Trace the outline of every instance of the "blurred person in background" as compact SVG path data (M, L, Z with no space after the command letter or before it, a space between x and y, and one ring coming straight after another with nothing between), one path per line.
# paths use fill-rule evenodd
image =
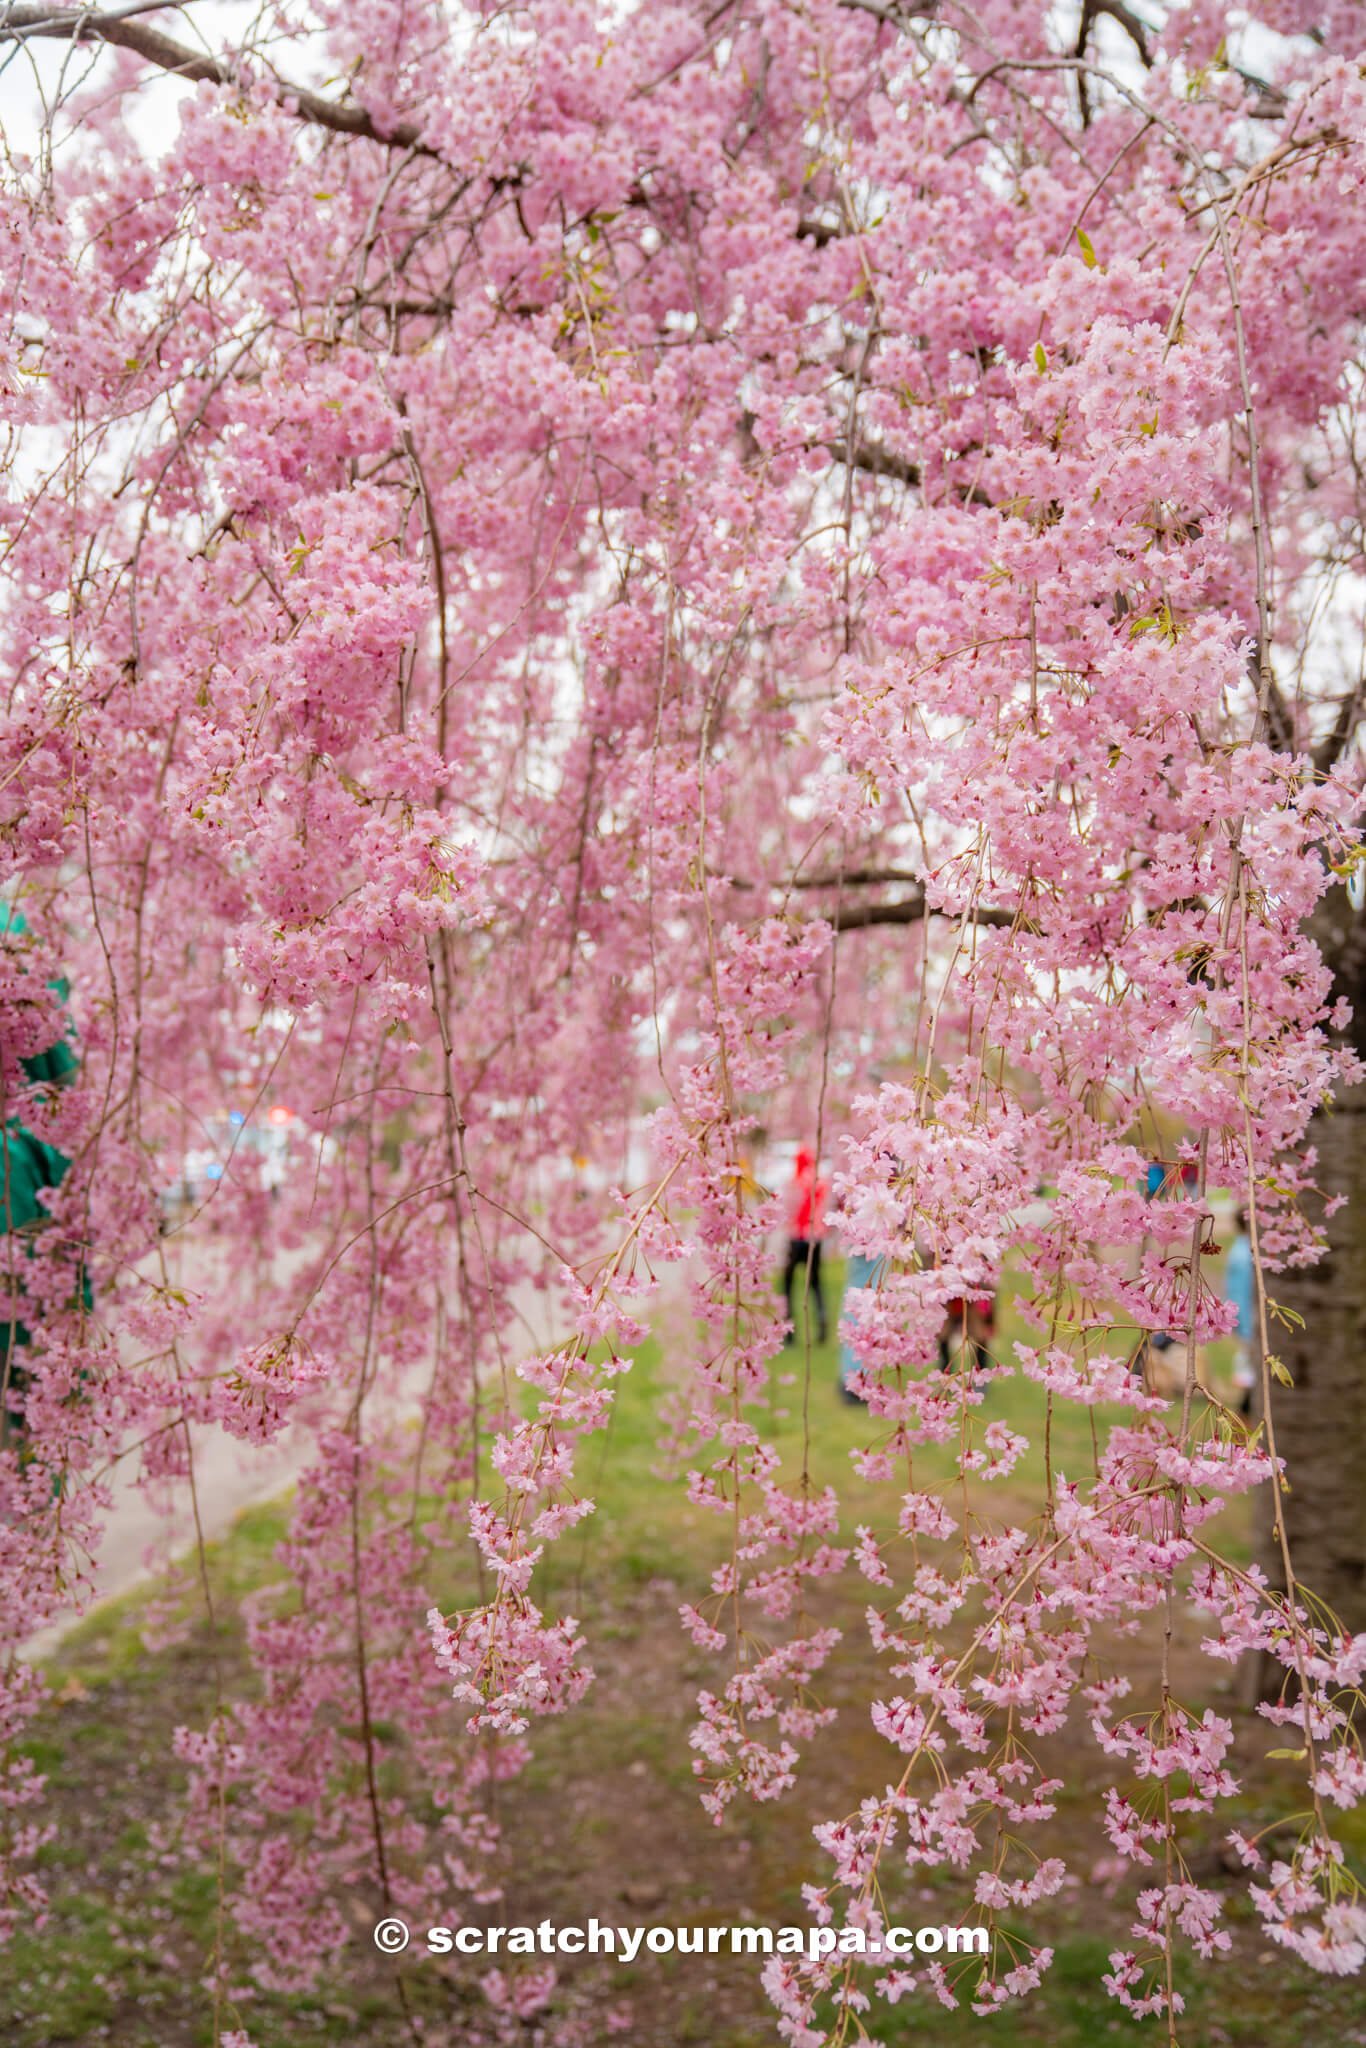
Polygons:
M1233 1378L1237 1410L1243 1417L1250 1417L1257 1378L1256 1354L1257 1322L1253 1260L1246 1209L1239 1208L1234 1218L1234 1234L1228 1251L1225 1275L1226 1297L1236 1309L1237 1319L1234 1336Z
M857 1290L876 1289L887 1262L885 1258L856 1252L849 1254L846 1270L844 1308L840 1349L839 1386L841 1396L846 1403L857 1404L864 1398L850 1384L863 1367L854 1349L854 1334L857 1330L859 1318L848 1298Z
M816 1155L810 1148L802 1147L797 1152L788 1201L788 1235L783 1287L789 1329L784 1341L784 1349L794 1345L793 1282L799 1271L805 1276L808 1312L814 1304L818 1343L827 1342L828 1321L821 1278L821 1255L825 1229L825 1208L829 1185L819 1177Z
M993 1296L951 1299L946 1308L946 1318L939 1342L939 1362L941 1369L947 1371L954 1359L965 1354L969 1369L984 1370L993 1362L990 1347L995 1335L995 1300Z

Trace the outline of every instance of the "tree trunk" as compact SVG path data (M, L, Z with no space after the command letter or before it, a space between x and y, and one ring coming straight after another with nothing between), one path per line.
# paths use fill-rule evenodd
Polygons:
M1349 1634L1366 1630L1366 1083L1340 1092L1332 1107L1315 1115L1308 1133L1319 1154L1314 1178L1322 1197L1346 1196L1345 1206L1326 1223L1329 1248L1315 1267L1266 1275L1269 1297L1304 1318L1303 1327L1287 1327L1269 1313L1269 1342L1292 1376L1293 1386L1271 1383L1276 1449L1285 1462L1290 1491L1280 1496L1295 1577L1303 1588L1327 1604ZM1345 1038L1366 1058L1366 919L1352 912L1342 887L1332 886L1311 929L1334 973L1334 994L1350 1000L1355 1014ZM1257 1558L1276 1587L1284 1583L1274 1519L1277 1502L1271 1488L1258 1494Z
M1315 1117L1310 1136L1320 1152L1316 1180L1324 1195L1346 1194L1349 1202L1328 1224L1329 1250L1312 1269L1267 1275L1269 1296L1304 1317L1304 1327L1286 1328L1272 1316L1269 1343L1291 1373L1293 1386L1271 1385L1277 1451L1285 1461L1290 1490L1281 1499L1294 1572L1306 1589L1328 1603L1349 1633L1366 1630L1366 1203L1366 1087L1343 1092L1333 1110ZM1258 1558L1276 1585L1283 1584L1271 1489L1262 1489Z

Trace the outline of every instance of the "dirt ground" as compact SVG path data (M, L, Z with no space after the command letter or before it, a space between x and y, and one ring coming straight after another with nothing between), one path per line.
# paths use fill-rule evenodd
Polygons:
M725 1676L680 1630L676 1609L705 1585L716 1533L655 1476L661 1400L671 1383L668 1344L642 1346L603 1437L585 1452L584 1483L598 1510L538 1571L537 1600L581 1616L597 1681L573 1713L536 1724L530 1766L496 1793L502 1895L484 1909L488 1924L806 1925L801 1886L826 1875L812 1825L845 1814L897 1775L897 1753L870 1725L867 1700L893 1691L867 1644L867 1586L853 1574L820 1583L810 1618L845 1635L817 1694L838 1716L806 1745L793 1790L761 1807L737 1801L717 1830L700 1807L687 1739L696 1692ZM46 1810L56 1830L41 1859L53 1906L46 1925L0 1948L0 2048L114 2043L114 2048L212 2048L211 2001L204 1982L217 1914L217 1881L182 1845L183 1775L171 1751L176 1726L204 1727L213 1710L215 1649L229 1699L252 1689L237 1610L242 1596L272 1577L287 1509L275 1503L245 1513L208 1561L224 1631L215 1646L201 1619L173 1647L147 1648L138 1629L145 1593L108 1607L57 1645L47 1669L55 1693L25 1745L48 1780ZM782 2048L753 1957L560 1958L549 2008L500 2024L478 1985L485 1966L427 1957L418 1939L396 1963L378 1955L371 1936L383 1904L360 1886L338 1900L354 1935L325 1984L291 1998L252 1989L249 1954L238 1943L235 2024L248 2026L256 2048L748 2048ZM1098 1821L1101 1791L1113 1778L1086 1725L1077 1722L1037 1750L1043 1769L1064 1782L1056 1816L1032 1845L1067 1862L1068 1882L1014 1929L1056 1952L1040 1993L987 2019L910 1999L868 2015L869 2033L887 2048L1085 2048L1121 2040L1171 2048L1164 2023L1132 2021L1101 1989L1111 1950L1129 1945L1136 1876L1116 1868ZM1293 1763L1266 1760L1277 1734L1235 1706L1231 1674L1198 1653L1188 1613L1173 1644L1176 1692L1233 1718L1245 1791L1216 1817L1189 1823L1191 1874L1225 1893L1234 1954L1220 1965L1182 1964L1180 2048L1366 2048L1366 2002L1358 1982L1320 1979L1264 1941L1223 1841L1230 1826L1258 1829L1291 1813L1302 1796ZM834 1351L810 1353L812 1435L807 1443L800 1375L779 1376L766 1428L789 1460L810 1455L815 1484L838 1480L848 1527L887 1512L875 1489L848 1479L848 1453L865 1435L865 1418L834 1399ZM961 1879L912 1880L902 1866L887 1905L905 1925L970 1920ZM1122 1648L1138 1702L1157 1698L1158 1624ZM1083 1476L1093 1449L1090 1416L1055 1421L1060 1468ZM1030 1432L1032 1390L1007 1380L992 1388L990 1412ZM992 1512L1029 1518L1028 1475L997 1489ZM459 1924L460 1902L434 1896L422 1926ZM1344 1820L1342 1838L1359 1855L1366 1841ZM451 1742L467 1740L452 1706Z
M678 1586L655 1576L587 1603L598 1680L578 1713L540 1727L532 1766L499 1794L506 1890L490 1921L653 1924L805 1923L799 1885L822 1872L811 1823L840 1813L891 1776L893 1753L855 1708L812 1740L794 1792L771 1806L735 1808L722 1831L699 1809L686 1740L690 1694L716 1676L677 1628ZM213 1877L178 1854L178 1772L168 1763L174 1726L203 1721L210 1703L203 1637L154 1654L141 1649L127 1619L115 1617L65 1646L52 1673L58 1691L31 1747L46 1771L57 1832L45 1873L55 1901L48 1929L0 1954L0 2038L11 2048L111 2042L121 2048L197 2048L213 2039L202 1978L214 1893ZM1028 1929L1058 1949L1045 1997L991 2021L903 2005L876 2034L888 2042L1050 2043L1050 2048L1144 2038L1165 2042L1165 2030L1135 2026L1099 1989L1107 1951L1125 1941L1131 1884L1097 1865L1096 1789L1106 1781L1093 1742L1074 1733L1043 1747L1047 1767L1067 1782L1047 1848L1070 1860L1071 1880ZM357 1894L346 1902L356 1936L338 1977L312 1998L258 1997L240 2010L259 2048L398 2047L474 2048L491 2038L488 2011L468 1978L412 1948L396 1967L377 1955L370 1938L379 1902ZM721 1956L560 1961L555 2011L585 2048L620 2040L638 2048L777 2048L778 2034L752 1959ZM1238 1960L1186 1981L1193 2008L1181 2042L1271 2048L1366 2041L1366 2015L1357 1986L1326 1983L1264 1949L1219 1847L1230 1816L1195 1827L1195 1874L1228 1890ZM952 1884L906 1888L901 1917L908 1922L956 1921L962 1901ZM1272 1765L1258 1765L1243 1811L1267 1819L1286 1804ZM819 1619L862 1633L853 1588L828 1599ZM868 1668L843 1667L825 1703L845 1707L871 1678ZM533 2048L545 2020L532 2015L513 2035ZM1239 1749L1259 1754L1266 1740L1244 1721ZM1195 1678L1192 1646L1178 1644L1179 1677ZM453 1918L434 1898L431 1924ZM1200 1658L1199 1683L1209 1694L1209 1666Z

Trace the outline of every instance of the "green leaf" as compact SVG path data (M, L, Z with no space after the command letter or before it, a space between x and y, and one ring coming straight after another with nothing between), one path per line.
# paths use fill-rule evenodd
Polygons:
M1291 1374L1279 1357L1268 1353L1267 1362L1269 1370L1278 1383L1287 1386L1293 1386L1294 1382Z
M1046 352L1041 341L1036 342L1033 353L1034 363L1040 374L1046 373L1048 365Z
M1086 231L1079 226L1076 231L1076 236L1083 262L1088 269L1096 267L1098 260L1092 243Z

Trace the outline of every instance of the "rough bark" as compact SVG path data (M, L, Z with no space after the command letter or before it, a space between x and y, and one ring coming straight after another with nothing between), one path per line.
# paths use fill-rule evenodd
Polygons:
M1287 1327L1272 1317L1269 1344L1293 1377L1294 1386L1272 1385L1276 1450L1285 1460L1290 1489L1281 1498L1294 1571L1303 1588L1330 1606L1348 1632L1366 1631L1366 1085L1341 1091L1333 1106L1317 1115L1310 1130L1319 1158L1315 1178L1322 1197L1346 1196L1345 1206L1327 1223L1328 1251L1313 1268L1268 1275L1268 1295L1303 1318L1303 1327ZM1335 886L1315 921L1314 934L1334 970L1335 994L1346 996L1356 1012L1346 1038L1366 1058L1366 917L1352 913L1344 890ZM1275 1502L1268 1488L1259 1502L1258 1557L1274 1584L1284 1584L1274 1524Z

